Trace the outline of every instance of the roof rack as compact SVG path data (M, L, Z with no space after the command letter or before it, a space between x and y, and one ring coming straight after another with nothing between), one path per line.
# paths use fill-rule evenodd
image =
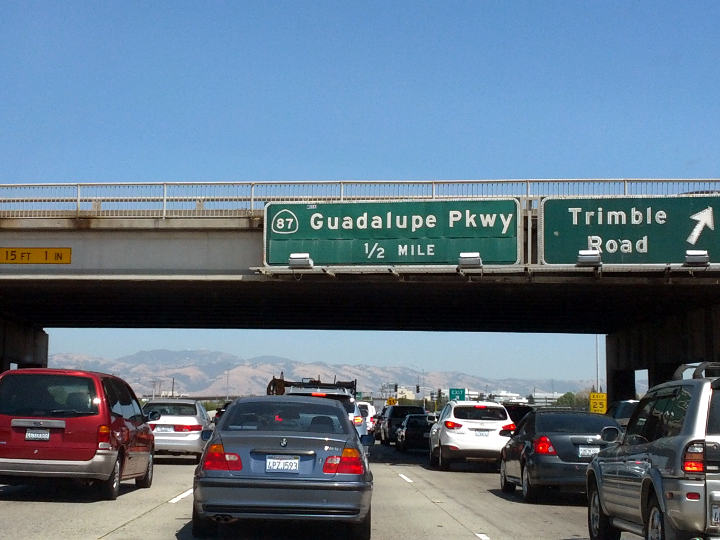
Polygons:
M692 364L682 364L676 369L671 380L682 380L684 372L690 369L694 369L692 376L693 379L706 378L705 371L711 369L720 371L720 362L702 362L696 365Z
M333 389L340 388L344 388L349 390L355 398L356 394L357 380L347 381L321 382L320 378L315 379L309 378L304 378L300 381L292 381L284 379L284 374L281 372L280 378L273 377L268 384L266 391L267 395L284 395L287 387L304 388Z

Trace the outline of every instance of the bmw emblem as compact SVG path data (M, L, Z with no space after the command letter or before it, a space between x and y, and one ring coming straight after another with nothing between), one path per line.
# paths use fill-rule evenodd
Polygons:
M288 439L285 438L281 439L280 444L281 447L286 447L287 445L287 440Z

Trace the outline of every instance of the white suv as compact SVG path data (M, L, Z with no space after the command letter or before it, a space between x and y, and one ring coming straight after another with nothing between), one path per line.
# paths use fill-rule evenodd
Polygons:
M509 432L515 428L505 408L498 403L483 401L450 401L444 407L437 422L431 427L429 443L429 458L430 466L437 466L446 471L452 461L477 460L499 462L501 450L509 439Z

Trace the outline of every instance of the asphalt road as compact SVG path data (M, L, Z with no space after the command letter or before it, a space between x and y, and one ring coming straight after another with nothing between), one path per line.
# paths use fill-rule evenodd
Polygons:
M420 539L502 539L563 540L587 538L585 498L580 495L556 494L539 504L525 504L518 493L509 496L500 491L497 472L479 464L458 465L448 472L428 469L426 462L426 453L419 450L404 454L376 444L371 457L375 481L373 500L373 538L379 540ZM194 466L192 460L157 458L154 482L150 489L136 489L133 482L123 482L120 497L115 501L99 501L92 493L74 486L20 487L0 486L0 538L27 539L70 539L155 540L164 539L191 540L192 480ZM224 525L219 530L218 538L277 539L343 538L342 527L313 526L297 524L252 523ZM636 536L625 534L622 538L638 540Z

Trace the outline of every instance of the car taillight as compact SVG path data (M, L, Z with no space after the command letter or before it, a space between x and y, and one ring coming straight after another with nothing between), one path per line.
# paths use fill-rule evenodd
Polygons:
M691 442L686 448L683 457L683 463L682 467L684 472L689 473L704 473L705 470L704 465L704 444L701 442Z
M323 473L330 474L364 474L365 470L362 458L359 451L353 448L344 448L341 456L330 456L326 458L323 467Z
M551 455L557 455L557 453L549 438L546 436L542 436L533 441L533 449L536 454Z
M513 423L505 425L500 429L503 430L513 431L516 429L516 425Z
M445 427L449 429L458 429L462 427L462 424L458 423L448 420L447 419L444 423Z
M354 419L354 424L357 425L362 425L362 424L364 420L362 416L355 416Z
M174 431L177 432L188 432L201 431L203 426L199 425L174 425Z
M111 449L110 441L110 437L111 431L109 426L105 425L99 425L97 435L98 449Z
M313 392L312 391L311 396L316 397L325 397L328 395L325 393L317 392Z
M203 470L224 470L237 471L242 470L242 462L240 456L234 453L226 453L222 444L211 444L207 451L203 463Z
M154 431L156 427L156 424L150 424L150 427L152 431Z

